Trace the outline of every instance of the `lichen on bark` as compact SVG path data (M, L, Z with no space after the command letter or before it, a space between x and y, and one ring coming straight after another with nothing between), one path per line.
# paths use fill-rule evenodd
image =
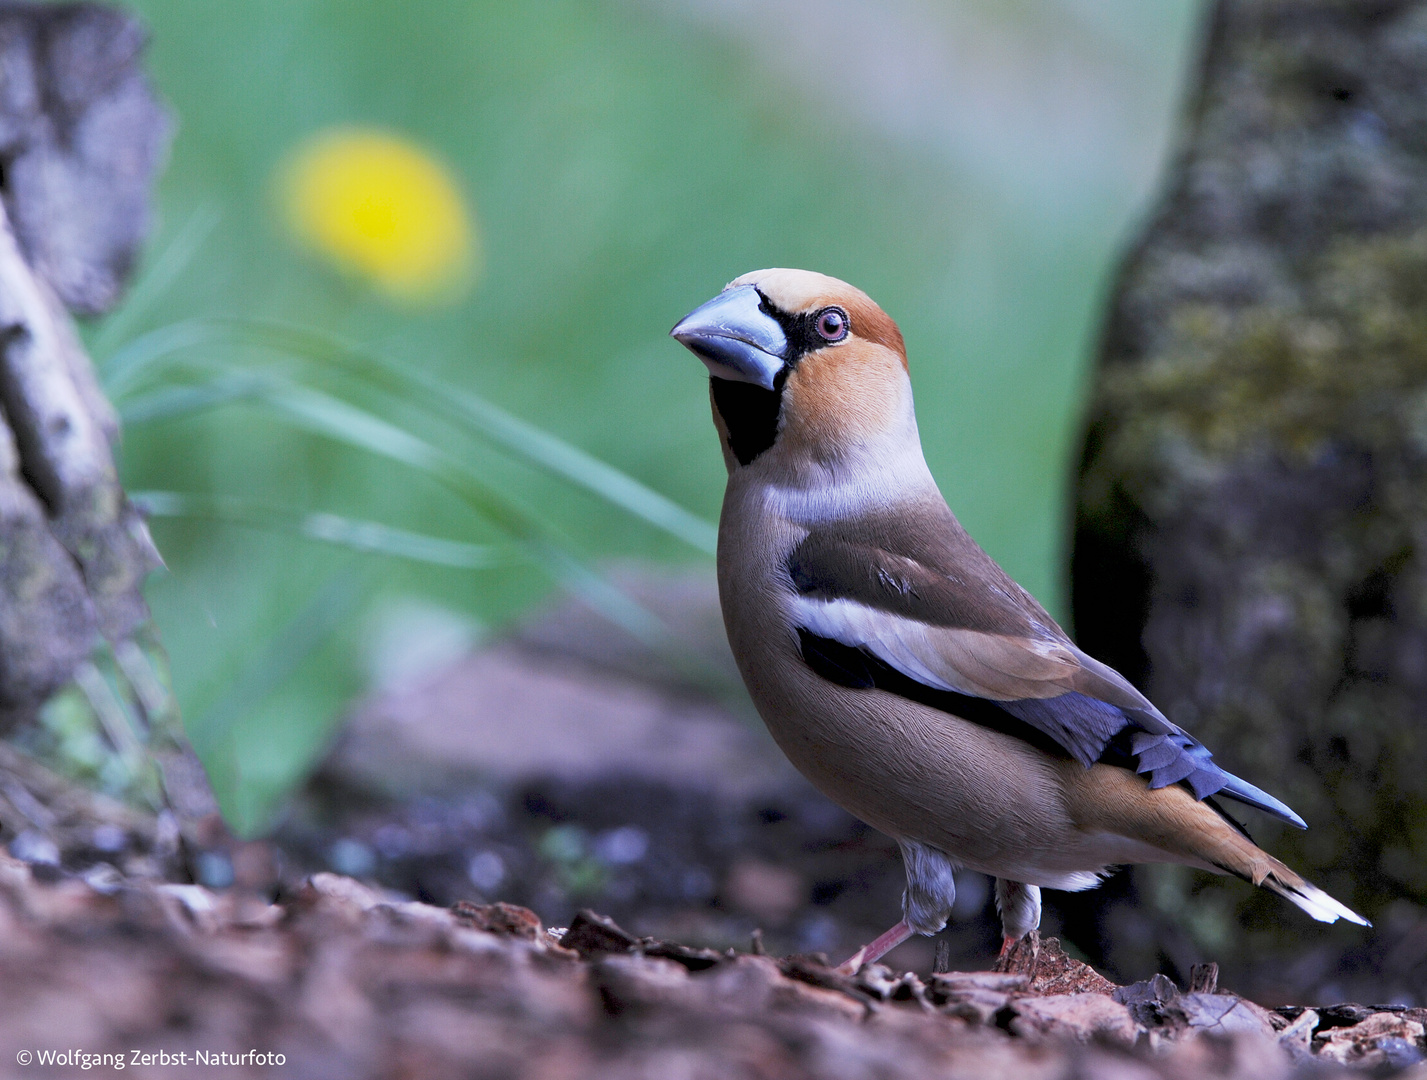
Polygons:
M1427 904L1427 453L1427 4L1420 0L1222 0L1213 11L1198 86L1168 197L1123 268L1106 328L1079 480L1073 574L1074 621L1082 644L1136 679L1167 714L1205 740L1228 767L1286 799L1311 823L1306 835L1252 823L1276 852L1368 915ZM1250 941L1342 950L1350 942L1309 932L1271 897L1244 892L1238 922L1218 930L1240 955ZM1426 953L1389 972L1406 989L1427 990ZM1121 965L1151 959L1128 950Z
M145 37L142 26L121 12L91 4L0 4L0 367L0 732L29 716L57 689L71 679L100 636L114 644L129 639L149 618L141 593L144 577L160 563L143 521L125 498L112 457L119 428L68 313L99 314L116 302L148 227L151 182L164 156L171 124L140 66Z

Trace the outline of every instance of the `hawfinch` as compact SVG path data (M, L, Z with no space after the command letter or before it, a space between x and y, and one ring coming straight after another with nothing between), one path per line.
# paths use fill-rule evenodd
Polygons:
M914 933L932 935L944 928L954 900L954 869L964 867L993 876L1007 952L1039 926L1041 888L1081 890L1096 886L1114 864L1166 861L1233 875L1275 891L1319 921L1367 921L1255 845L1212 796L1238 800L1301 828L1305 823L1285 804L1218 766L1205 746L1169 720L1119 673L1080 650L1042 607L975 543L949 509L930 474L920 445L903 339L896 324L866 294L838 280L805 270L771 269L745 274L677 324L670 333L708 366L713 414L729 476L719 527L717 576L728 637L746 686L775 740L796 767L836 803L899 842L906 874L902 921L849 958L845 971L874 960Z

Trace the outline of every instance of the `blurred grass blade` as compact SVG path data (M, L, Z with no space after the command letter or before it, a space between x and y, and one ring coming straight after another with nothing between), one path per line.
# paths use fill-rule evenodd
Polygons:
M519 539L533 539L538 531L529 517L439 449L393 423L349 403L312 388L272 379L261 392L264 402L304 429L407 465L444 483L480 513Z
M217 205L210 201L196 208L173 239L133 285L125 302L102 326L93 343L92 354L103 357L123 338L130 328L168 289L193 260L222 217Z
M468 468L435 447L394 424L355 406L313 389L272 378L261 395L266 403L303 429L404 464L426 474L441 483L482 516L522 544L555 579L611 621L666 657L670 655L670 635L659 619L581 563L550 538L548 529L521 508L489 487Z
M595 456L505 411L474 394L459 389L415 368L352 348L326 335L296 327L239 320L182 322L142 336L119 351L104 370L110 396L121 397L150 366L174 354L205 344L246 344L357 375L410 402L417 401L468 431L501 447L513 455L581 487L708 554L716 553L717 527Z
M514 549L449 540L387 526L376 522L346 518L330 513L307 513L266 506L230 497L163 491L130 492L129 500L150 516L207 519L260 528L281 530L364 553L384 554L442 566L465 569L491 569L517 561Z
M260 400L301 429L398 462L430 476L514 540L564 588L673 664L695 683L722 686L722 676L704 662L671 645L673 639L661 620L554 542L547 527L482 481L473 471L443 451L392 422L323 391L270 374L240 371L206 360L200 366L215 373L206 384L160 390L120 406L120 415L127 420L136 413L152 419L239 399ZM144 370L174 353L201 343L234 343L234 337L212 323L177 324L136 340L116 362L119 383L133 385ZM713 536L713 527L678 507L678 511ZM379 376L392 377L369 358L354 353ZM651 497L675 506L651 490L645 489ZM618 471L598 463L616 476Z
M131 688L147 722L151 725L159 718L167 715L174 705L173 698L157 672L152 661L140 646L132 639L126 639L113 646L116 664Z
M641 642L662 656L695 683L708 683L711 670L696 659L691 663L683 651L671 646L672 639L667 628L661 620L602 576L559 549L548 545L541 545L547 563L563 586L587 605L624 629ZM714 682L721 683L721 675Z
M106 392L112 400L120 399L155 365L190 348L225 343L226 337L216 325L203 320L190 320L167 325L141 335L126 344L112 355L97 362Z
M277 324L236 321L233 325L251 341L288 354L302 356L355 373L423 404L521 458L592 492L707 553L716 553L716 527L616 468L558 437L514 416L478 396L448 384L424 371L354 348L319 332Z
M150 763L130 712L120 696L94 663L86 661L75 670L74 681L88 701L105 734L121 761L129 783L140 789L150 789Z
M406 369L402 376L423 389L428 403L457 416L492 441L639 517L711 556L717 552L717 527L609 464L474 395L455 389L419 371ZM381 361L394 372L404 372L392 362Z
M117 407L121 423L126 426L174 418L233 402L262 396L266 381L234 374L214 378L201 384L165 386L150 393L123 401Z
M495 545L481 545L429 536L368 521L356 521L327 513L313 513L305 516L300 523L300 532L308 538L345 546L362 552L387 554L434 564L467 569L492 569L514 561Z

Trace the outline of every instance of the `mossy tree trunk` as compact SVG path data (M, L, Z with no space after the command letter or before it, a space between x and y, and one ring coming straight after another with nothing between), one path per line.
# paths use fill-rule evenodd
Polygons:
M100 635L114 642L126 640L149 617L140 590L146 574L160 563L144 523L123 497L110 448L118 439L118 421L100 389L66 309L96 315L115 304L147 228L149 189L168 142L169 120L138 66L145 38L139 25L117 11L89 5L4 4L0 6L0 161L4 165L0 221L0 482L0 712L12 719L27 717L76 671Z
M1073 572L1074 617L1081 644L1135 678L1171 718L1204 739L1226 766L1287 800L1311 823L1306 835L1250 820L1255 836L1343 900L1392 926L1367 947L1390 953L1384 991L1427 992L1427 945L1411 956L1391 943L1427 902L1427 3L1417 0L1222 0L1213 10L1198 90L1169 195L1122 271L1107 324L1079 481ZM1231 957L1249 945L1318 953L1322 979L1365 939L1359 931L1318 932L1272 897L1233 886L1189 896L1187 880L1167 889L1157 882L1159 923L1178 924L1178 963L1215 948ZM1143 947L1121 952L1119 967L1147 962ZM1110 921L1135 918L1126 904Z
M225 836L208 783L182 734L175 707L152 666L155 649L142 649L135 639L157 643L141 588L147 575L162 563L143 520L123 494L113 457L120 430L70 316L103 314L117 303L149 227L151 187L165 156L172 124L141 68L146 31L123 12L98 5L0 2L0 734L23 729L57 690L73 681L82 689L136 786L174 811L194 854ZM45 832L52 817L12 790L26 779L8 769L0 809L0 842L27 830ZM92 662L97 650L105 654L128 696L116 693Z

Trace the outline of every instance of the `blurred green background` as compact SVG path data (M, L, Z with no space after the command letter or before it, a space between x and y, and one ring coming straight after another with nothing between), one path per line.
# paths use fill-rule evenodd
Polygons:
M128 490L184 493L187 501L154 499L153 532L169 566L148 588L188 727L235 828L256 831L321 750L345 702L390 674L394 656L457 650L603 559L709 560L695 546L522 458L546 444L517 428L504 449L441 409L440 380L588 452L711 522L724 486L701 366L665 336L672 323L739 273L772 264L813 268L862 286L900 323L908 344L926 455L952 507L983 545L1055 612L1063 614L1066 494L1098 313L1115 259L1151 206L1201 20L1196 0L1000 0L856 2L849 0L538 0L529 3L140 0L132 5L152 28L149 70L180 121L147 260L126 303L85 335L126 421L122 469ZM406 138L445 167L467 204L479 247L468 286L427 304L404 303L301 248L288 233L274 192L285 157L319 131L355 124ZM353 359L334 340L386 363L381 380L351 376Z

